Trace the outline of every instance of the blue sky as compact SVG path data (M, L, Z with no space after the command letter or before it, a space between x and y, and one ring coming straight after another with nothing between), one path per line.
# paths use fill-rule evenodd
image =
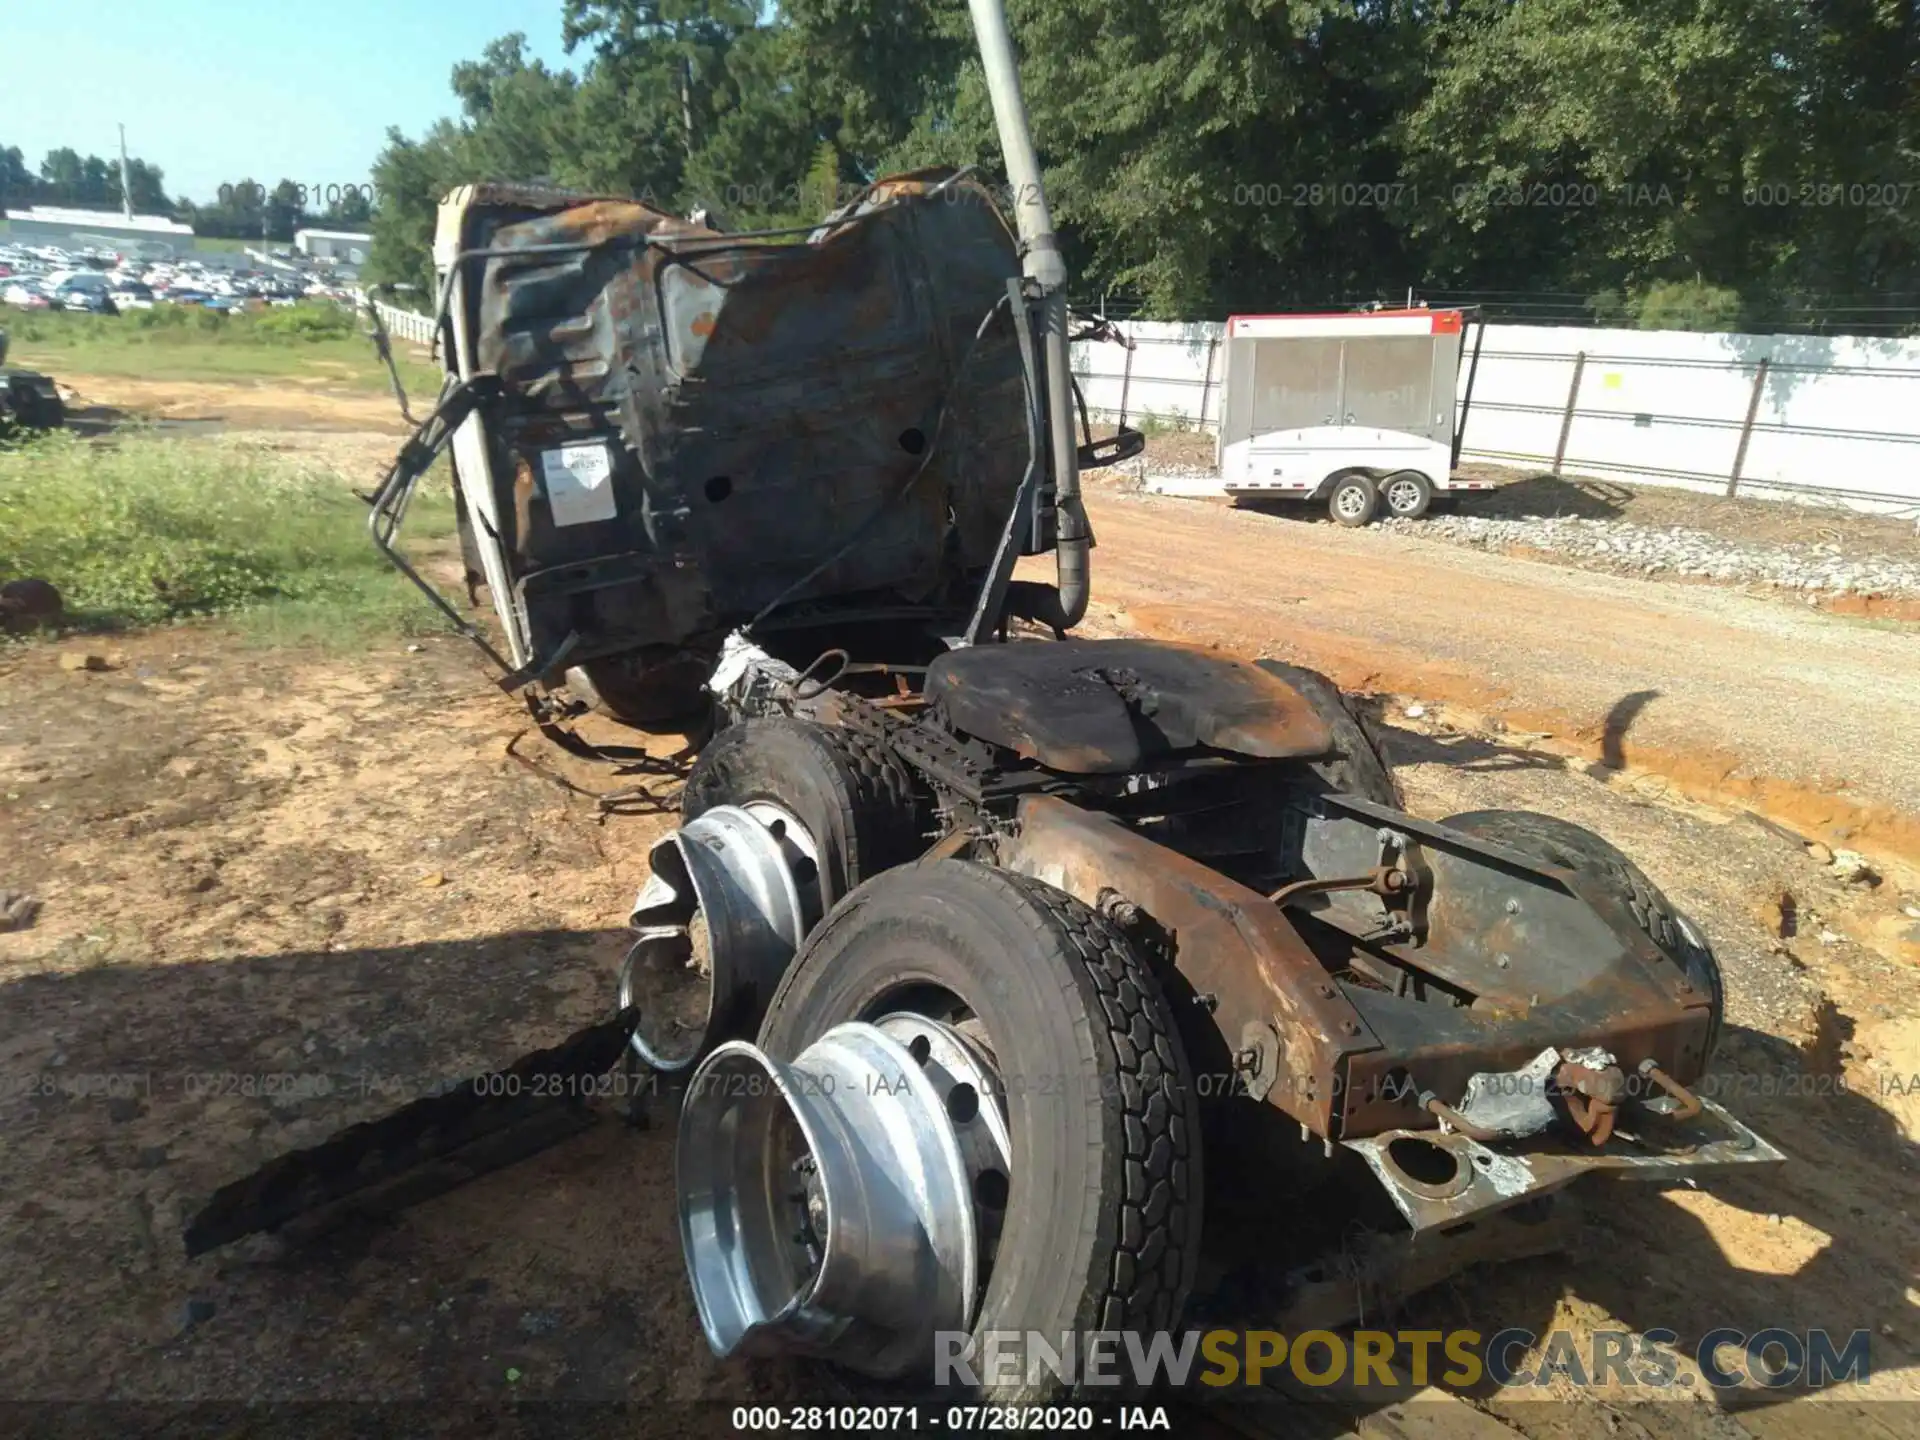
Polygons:
M13 52L0 80L0 146L18 145L35 171L48 150L62 145L115 158L118 121L126 124L130 154L162 167L169 193L207 202L220 184L249 176L269 186L284 176L311 187L363 182L391 124L413 135L456 108L447 80L454 63L477 57L487 41L514 30L526 32L530 53L551 65L580 64L561 51L561 0L91 0L22 0L0 23L0 48Z

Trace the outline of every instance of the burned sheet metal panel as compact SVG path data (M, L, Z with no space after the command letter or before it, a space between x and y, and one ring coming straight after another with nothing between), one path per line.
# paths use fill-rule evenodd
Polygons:
M1355 1062L1343 1103L1343 1134L1434 1124L1413 1104L1414 1093L1429 1091L1457 1104L1475 1072L1518 1070L1548 1047L1612 1051L1629 1069L1650 1059L1686 1083L1705 1068L1712 1023L1712 999L1656 947L1619 900L1571 872L1544 865L1472 836L1345 795L1315 799L1300 853L1313 874L1357 874L1387 851L1421 878L1418 896L1401 912L1360 891L1311 897L1302 908L1362 943L1396 983L1365 982L1341 981L1384 1049Z
M1020 268L1012 237L985 189L967 180L929 194L943 172L891 182L849 217L791 241L728 237L630 200L590 198L528 213L545 192L490 191L465 244L509 253L486 257L470 301L476 367L499 374L506 397L492 418L497 474L516 488L499 505L536 654L577 632L576 659L715 633L780 597L843 547L848 551L794 597L869 594L916 602L958 586L986 564L1027 463L1021 358L1005 318L973 338Z
M1001 862L1097 907L1114 895L1133 905L1168 945L1184 995L1173 1002L1195 1070L1223 1090L1231 1083L1324 1135L1336 1134L1339 1098L1350 1058L1379 1048L1364 1021L1276 905L1204 865L1141 837L1112 818L1044 795L1021 801L1019 835L1002 847ZM1217 1043L1205 1044L1208 1029L1217 1030Z
M1327 754L1333 742L1328 728L1296 690L1251 664L1186 646L1149 640L1101 640L966 648L944 656L930 668L925 691L930 705L946 714L956 729L1005 747L1048 768L1072 774L1128 774L1169 755L1203 746L1257 758L1315 757Z

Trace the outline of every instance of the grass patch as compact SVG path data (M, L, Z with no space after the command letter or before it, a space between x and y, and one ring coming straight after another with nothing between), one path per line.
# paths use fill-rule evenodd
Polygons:
M185 381L232 381L254 379L304 379L335 387L377 391L388 389L389 379L357 315L331 302L303 302L290 307L270 307L229 313L165 304L116 316L61 312L35 312L6 316L13 364L46 372ZM395 354L407 392L430 400L440 386L440 372L412 347L396 341Z
M242 628L268 642L354 644L383 634L432 632L443 626L436 613L372 546L366 531L367 509L338 474L270 453L135 433L106 446L59 433L0 448L0 577L38 576L62 590L71 622L83 628L120 628L215 615L239 616ZM422 482L405 533L414 550L455 535L453 501L442 468Z

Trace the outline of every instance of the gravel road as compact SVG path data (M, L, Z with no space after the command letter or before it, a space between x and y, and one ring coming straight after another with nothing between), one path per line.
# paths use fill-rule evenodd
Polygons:
M1096 485L1088 497L1097 536L1096 619L1106 625L1304 660L1354 687L1447 701L1515 729L1546 735L1595 761L1665 774L1689 794L1751 806L1831 843L1920 858L1920 731L1920 639L1904 629L1837 616L1712 586L1680 586L1497 555L1377 528L1352 531L1211 503L1126 493L1115 485Z

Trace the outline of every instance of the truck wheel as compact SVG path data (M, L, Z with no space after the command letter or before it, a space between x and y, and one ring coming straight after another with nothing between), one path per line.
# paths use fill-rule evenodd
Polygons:
M1366 526L1374 517L1379 504L1379 491L1374 481L1363 472L1349 472L1334 478L1328 501L1330 515L1340 525L1352 528Z
M1711 1059L1723 1026L1724 986L1721 969L1703 933L1678 911L1646 874L1613 845L1590 830L1560 818L1532 812L1491 810L1462 813L1443 822L1448 826L1507 847L1536 860L1575 872L1597 883L1623 903L1637 925L1695 986L1711 997L1711 1018L1701 1068Z
M1336 754L1331 758L1310 763L1310 768L1337 792L1354 795L1397 809L1405 809L1404 799L1374 734L1374 724L1328 676L1310 669L1275 660L1259 660L1257 666L1287 683L1301 694L1333 734Z
M850 731L787 717L751 719L723 730L701 753L682 790L682 814L689 821L718 805L772 805L803 828L816 858L823 906L829 908L862 881L915 858L921 847L917 805L909 775L877 741Z
M969 862L942 859L888 873L860 887L818 927L772 998L759 1043L770 1055L789 1060L836 1024L906 1014L952 1027L990 1058L994 1093L979 1102L1000 1107L1010 1174L973 1186L983 1246L974 1334L1039 1332L1057 1347L1064 1333L1160 1331L1176 1326L1193 1280L1199 1249L1202 1199L1196 1090L1185 1054L1156 977L1130 942L1099 914L1048 884ZM1060 1384L1046 1369L997 1385L975 1357L980 1388L996 1403L1036 1403L1058 1395Z
M1401 519L1419 519L1429 511L1434 495L1433 485L1424 474L1410 469L1390 474L1379 487L1381 498L1390 516Z

